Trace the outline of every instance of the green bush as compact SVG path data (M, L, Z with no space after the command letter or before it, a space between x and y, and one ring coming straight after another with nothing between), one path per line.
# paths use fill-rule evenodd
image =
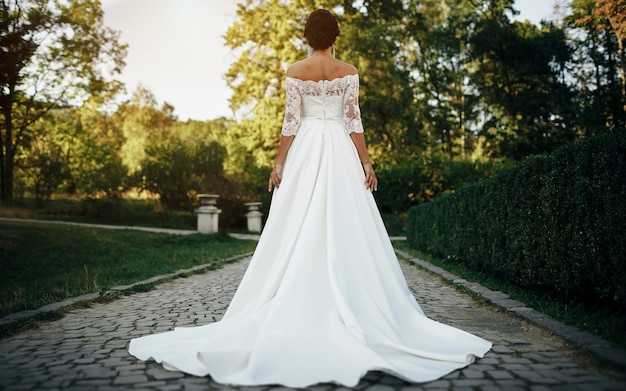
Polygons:
M409 208L424 202L429 202L441 195L454 190L462 186L481 181L493 176L507 166L508 162L502 161L481 162L468 160L455 160L448 157L435 154L418 158L414 160L391 166L376 167L377 176L379 180L379 187L375 195L378 206L383 213L406 213Z
M80 201L79 208L73 212L76 215L86 219L104 222L114 222L126 220L131 214L130 205L121 198L85 198Z
M198 143L193 146L189 146L177 140L166 144L148 147L146 151L146 157L141 163L141 170L136 174L143 189L159 195L161 204L164 210L170 211L179 210L191 210L199 188L219 189L225 186L227 181L224 175L222 165L226 155L225 148L214 141L207 143Z
M411 247L456 262L464 263L471 268L506 280L526 289L559 297L564 301L591 304L622 311L626 308L626 270L623 265L626 252L626 131L622 130L593 137L562 148L547 156L535 156L489 180L462 188L453 193L437 198L434 202L410 208L407 223L407 235Z

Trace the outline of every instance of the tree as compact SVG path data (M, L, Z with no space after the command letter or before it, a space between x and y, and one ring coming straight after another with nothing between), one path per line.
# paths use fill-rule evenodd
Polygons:
M622 84L622 98L625 104L626 102L626 18L626 0L597 0L597 7L594 11L595 15L605 19L605 22L602 26L603 29L610 29L615 35L617 39L618 51L618 55L617 56L621 65L620 69ZM626 110L626 105L623 109Z
M181 209L189 209L193 202L195 195L204 189L220 189L225 182L223 171L223 163L226 153L223 147L214 141L192 145L185 145L181 140L172 140L165 144L149 146L146 151L146 155L141 163L141 169L137 174L141 179L143 189L159 195L161 204L165 211Z
M109 198L118 198L125 189L127 174L126 169L122 164L119 152L122 144L121 130L113 122L110 116L97 109L97 102L88 102L80 108L53 109L33 124L16 158L16 169L15 176L16 188L20 193L31 192L38 201L46 201L54 193L62 190L71 195L82 195L99 196L104 194Z
M564 31L551 24L544 24L541 29L529 22L510 22L506 11L513 12L513 0L485 1L486 5L471 40L471 52L477 68L472 80L477 87L486 106L483 134L496 141L498 145L498 154L518 161L532 154L548 152L563 144L575 140L573 93L564 81L565 65L571 57L571 50L568 45Z
M278 0L249 1L245 4L238 4L237 19L224 36L227 45L235 51L239 57L231 66L226 75L226 79L233 92L230 102L231 108L241 120L229 130L232 140L229 144L229 161L226 166L241 173L255 166L269 166L273 159L282 124L285 95L283 83L287 66L304 56L306 52L297 23L307 12L307 8L297 10L291 2L286 4Z
M623 1L583 0L573 0L571 4L572 13L567 19L567 24L570 29L576 49L576 56L572 65L572 74L576 81L580 94L579 100L582 112L579 122L585 134L601 132L615 128L622 127L626 124L626 111L624 107L626 100L624 89L625 78L624 73L624 34ZM622 12L618 11L621 4ZM613 15L614 9L618 14Z
M17 175L18 181L24 186L23 190L33 194L38 204L43 205L70 176L69 157L73 135L75 130L73 124L67 120L68 115L67 111L57 110L51 112L32 125L32 129L26 142L28 147L20 150L20 154L16 156Z
M365 1L358 8L344 2L344 12L338 15L341 31L337 45L337 52L340 59L355 64L361 75L360 101L364 126L366 130L365 136L370 150L370 155L378 164L390 165L416 157L424 142L416 115L416 106L414 96L414 80L411 75L411 69L408 59L411 55L406 49L415 18L419 19L421 15L418 11L414 11L411 4L400 0Z
M124 190L128 187L128 178L127 168L123 165L120 151L124 141L121 128L114 118L98 109L98 103L91 100L79 108L69 110L68 120L75 129L72 137L68 159L71 177L68 181L66 191L71 194L75 193L85 195L96 196L105 195L111 199L119 198Z
M140 170L142 162L146 156L147 147L163 144L172 134L172 128L176 122L173 106L165 102L160 107L153 93L141 85L133 94L131 100L120 105L115 115L120 121L124 141L120 151L122 160L131 175Z
M103 13L99 0L0 0L0 49L2 56L0 63L0 113L2 124L0 131L0 199L4 202L13 200L13 181L16 155L33 124L52 109L70 105L79 105L91 96L114 93L119 84L111 79L121 71L126 50L126 46L119 43L119 34L103 26Z
M415 95L418 107L416 115L427 141L427 155L443 153L452 158L459 157L464 158L468 152L472 150L475 126L479 112L479 94L470 82L472 71L469 52L469 39L471 28L476 22L476 8L464 0L437 1L433 0L417 0L412 8L416 10L409 26L410 38L408 46L413 54L409 59L412 74L415 79Z

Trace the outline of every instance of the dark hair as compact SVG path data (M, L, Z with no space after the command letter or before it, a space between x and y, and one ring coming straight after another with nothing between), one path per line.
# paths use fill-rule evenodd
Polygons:
M340 32L336 18L331 12L323 9L319 9L312 12L309 16L305 25L304 35L310 46L315 50L324 50L331 46L335 41Z

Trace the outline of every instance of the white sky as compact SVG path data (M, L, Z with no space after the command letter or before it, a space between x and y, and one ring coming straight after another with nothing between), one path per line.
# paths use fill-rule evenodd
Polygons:
M105 16L105 25L121 32L121 41L129 45L125 68L120 78L131 93L140 84L149 89L161 103L166 101L175 107L175 113L180 120L194 119L201 120L213 119L221 116L232 117L232 112L227 104L232 91L226 86L224 75L234 58L222 37L235 19L237 0L101 0ZM522 12L518 19L528 19L536 23L552 14L552 0L516 0L516 8Z

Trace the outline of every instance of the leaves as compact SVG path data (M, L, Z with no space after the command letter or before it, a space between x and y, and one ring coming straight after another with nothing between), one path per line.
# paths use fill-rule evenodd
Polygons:
M120 86L111 79L122 69L126 46L119 43L119 34L103 26L103 13L98 0L51 1L47 0L1 0L2 31L0 41L3 58L0 68L0 111L4 119L0 133L0 146L2 150L0 162L1 183L0 197L4 202L13 198L13 175L15 159L24 139L28 137L32 124L56 107L86 102L90 97L102 94L109 94Z
M204 189L208 191L217 192L224 183L222 166L225 155L224 148L215 141L207 143L198 143L193 146L184 145L180 140L174 140L165 144L148 147L146 151L146 157L141 163L141 171L137 172L142 182L142 188L160 196L161 203L166 210L189 210L195 201L195 197L199 190Z

